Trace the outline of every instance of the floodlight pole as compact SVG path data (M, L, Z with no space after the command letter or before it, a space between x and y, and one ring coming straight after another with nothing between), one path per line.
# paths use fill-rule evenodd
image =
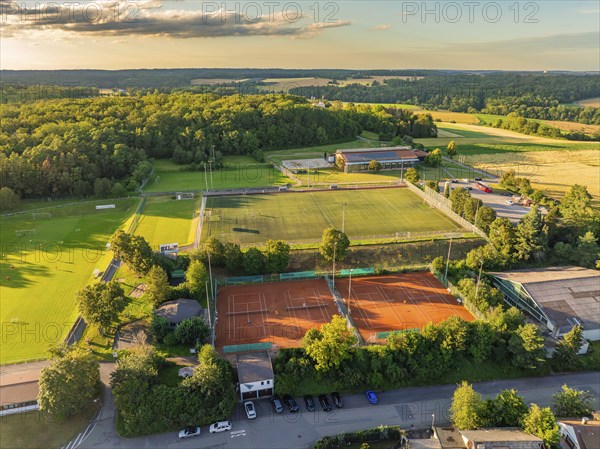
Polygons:
M480 266L480 268L477 283L476 287L475 300L479 299L478 298L478 293L480 282L481 275L482 273L483 261L482 259Z
M432 431L433 431L435 424L435 413L433 413L432 416Z
M209 322L209 326L212 330L212 324L210 308L210 304L208 288L208 281L206 281L205 284L206 295L207 303L208 316Z
M211 288L211 296L213 296L213 282L212 273L210 256L210 252L208 250L207 253L208 259L209 277Z
M448 273L449 263L451 250L452 242L452 237L450 237L450 240L448 253L446 266L445 271L445 276L446 286L448 286L448 277L447 279Z
M348 311L349 316L351 314L350 310L351 292L351 287L352 275L353 269L350 269L349 272L349 291L347 305Z
M208 181L207 168L207 164L205 163L204 165L205 177L206 190L208 193Z
M342 203L342 233L346 232L345 231L345 208L347 205L347 203Z
M333 261L333 268L332 272L333 286L335 289L335 265L336 251L337 241L334 241Z
M214 190L213 176L212 173L212 166L213 160L209 160L208 163L209 163L209 167L211 182L211 190Z

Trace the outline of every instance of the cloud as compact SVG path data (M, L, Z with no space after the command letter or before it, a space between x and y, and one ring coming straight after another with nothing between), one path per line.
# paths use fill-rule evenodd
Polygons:
M379 24L381 25L377 25L371 28L372 31L381 31L386 30L392 28L392 25L388 24Z
M69 8L43 5L35 8L22 8L17 5L4 0L0 0L4 19L3 31L4 37L27 35L42 32L58 32L115 37L128 36L157 36L184 39L235 36L286 36L308 38L316 36L328 29L349 25L351 22L320 23L304 24L293 16L275 13L270 15L257 16L254 11L248 11L246 15L234 10L204 10L164 9L162 3L156 0L150 0L133 3L107 0L84 4L73 3Z

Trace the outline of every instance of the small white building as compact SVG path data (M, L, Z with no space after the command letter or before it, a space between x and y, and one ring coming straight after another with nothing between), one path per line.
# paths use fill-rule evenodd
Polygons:
M274 393L274 374L270 357L266 351L241 354L236 355L240 400L246 400L272 396Z

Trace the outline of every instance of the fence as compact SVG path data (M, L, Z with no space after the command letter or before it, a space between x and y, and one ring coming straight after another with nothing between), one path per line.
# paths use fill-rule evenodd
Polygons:
M465 308L475 317L480 320L486 320L485 314L480 311L471 303L469 299L464 296L457 287L452 284L444 275L432 269L430 265L430 270L433 275L445 286L452 295L459 299Z
M134 216L126 232L131 235L136 229L139 222L139 218L143 209L145 205L146 199L146 197L142 197L134 214Z
M427 202L427 203L441 211L457 223L488 241L490 240L487 235L473 224L469 222L460 216L451 209L452 205L451 201L428 187L424 185L424 190L422 190L410 183L406 183L407 187L414 193L415 193Z

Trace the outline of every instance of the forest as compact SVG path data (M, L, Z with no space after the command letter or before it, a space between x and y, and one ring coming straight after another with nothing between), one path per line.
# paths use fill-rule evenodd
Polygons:
M434 136L438 133L430 116L416 115L406 111L387 110L381 106L363 106L341 105L327 109L314 107L306 98L288 95L223 96L185 92L67 99L54 99L4 105L0 114L2 129L0 133L0 188L8 187L22 198L95 195L102 196L136 189L152 168L149 158L171 158L178 163L202 167L210 158L218 162L222 155L253 155L260 159L263 150L312 146L352 140L365 129L392 137L397 135Z
M459 112L482 113L502 115L515 112L524 117L537 119L574 121L589 124L600 124L600 109L591 107L585 108L568 104L581 99L596 97L600 89L600 79L599 75L497 73L481 74L462 74L432 74L418 80L411 81L396 79L385 80L383 84L376 81L370 86L362 84L352 84L341 87L334 84L320 87L299 87L291 89L289 93L318 98L324 97L330 101L336 101L378 103L405 103L417 105L427 109L441 109Z

